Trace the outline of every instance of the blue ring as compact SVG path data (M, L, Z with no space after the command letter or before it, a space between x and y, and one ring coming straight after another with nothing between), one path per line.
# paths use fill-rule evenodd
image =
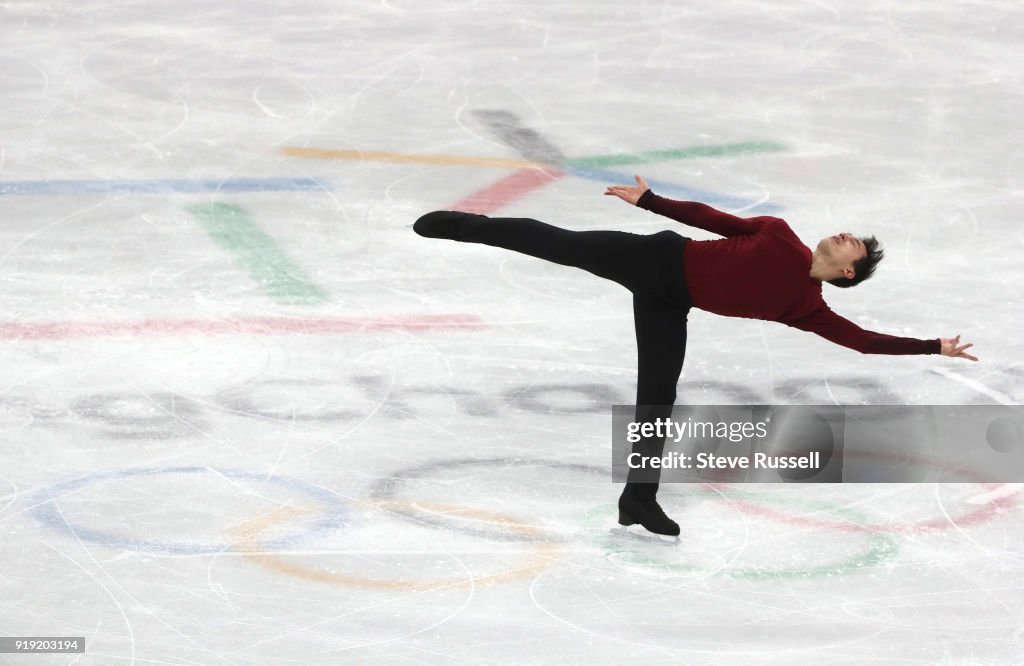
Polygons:
M54 500L66 494L105 480L154 475L175 474L200 474L213 473L236 480L265 482L300 492L324 505L324 515L301 532L261 543L262 547L269 550L281 550L306 539L347 525L348 511L346 504L333 492L300 480L240 470L205 467L173 467L169 468L132 468L99 472L49 486L34 494L32 500L34 507L31 512L36 519L50 527L68 532L78 539L111 547L140 552L161 552L179 555L196 555L232 551L233 544L169 543L150 540L135 540L72 524L61 514Z

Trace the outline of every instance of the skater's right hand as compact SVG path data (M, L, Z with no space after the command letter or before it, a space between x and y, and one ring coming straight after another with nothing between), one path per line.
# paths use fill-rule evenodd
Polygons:
M646 181L638 175L634 176L638 184L637 186L619 185L609 186L604 194L615 196L635 206L642 195L650 188Z
M964 358L973 361L978 361L977 357L965 352L965 350L973 346L973 342L963 345L960 344L960 336L959 334L953 338L940 338L941 351L941 355Z

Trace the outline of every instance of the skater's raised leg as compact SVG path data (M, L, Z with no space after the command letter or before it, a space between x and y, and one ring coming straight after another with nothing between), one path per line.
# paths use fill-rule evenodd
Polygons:
M682 236L667 231L651 235L640 235L617 231L571 231L529 218L495 218L453 211L437 211L421 216L414 225L414 230L422 236L483 244L511 250L558 264L580 268L598 276L617 282L634 293L669 298L670 279L666 279L666 271L681 271L682 253Z

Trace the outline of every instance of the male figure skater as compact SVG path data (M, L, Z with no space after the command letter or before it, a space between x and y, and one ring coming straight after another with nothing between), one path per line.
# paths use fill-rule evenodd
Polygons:
M569 231L528 218L495 218L453 211L436 211L420 217L413 226L418 235L501 247L564 265L577 267L622 285L632 292L638 358L637 423L670 417L685 353L688 311L692 306L720 315L776 321L815 334L864 354L939 354L978 361L965 351L973 344L960 345L960 336L927 340L892 336L865 330L831 311L821 296L823 281L846 289L870 277L884 254L874 237L858 238L846 232L821 239L813 252L800 241L784 220L772 217L739 218L700 203L676 201L655 195L639 175L635 185L609 186L604 194L725 238L707 241L691 240L669 230L644 236L616 231ZM679 525L666 516L656 500L658 471L631 470L619 502L619 524L640 524L654 534L678 536ZM644 459L663 455L664 438L647 438L633 446Z

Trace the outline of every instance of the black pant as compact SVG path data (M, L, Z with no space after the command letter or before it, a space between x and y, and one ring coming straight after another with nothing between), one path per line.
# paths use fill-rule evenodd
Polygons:
M683 271L683 248L688 239L670 231L641 235L615 231L570 231L527 218L490 218L476 216L463 219L458 240L500 247L568 266L573 266L618 283L632 292L638 361L636 422L647 422L670 417L676 396L676 387L684 361L687 331L687 318L691 303ZM631 469L624 492L640 499L654 499L658 489L659 471L649 469L642 472ZM636 442L633 450L645 458L662 456L665 439L650 438Z

